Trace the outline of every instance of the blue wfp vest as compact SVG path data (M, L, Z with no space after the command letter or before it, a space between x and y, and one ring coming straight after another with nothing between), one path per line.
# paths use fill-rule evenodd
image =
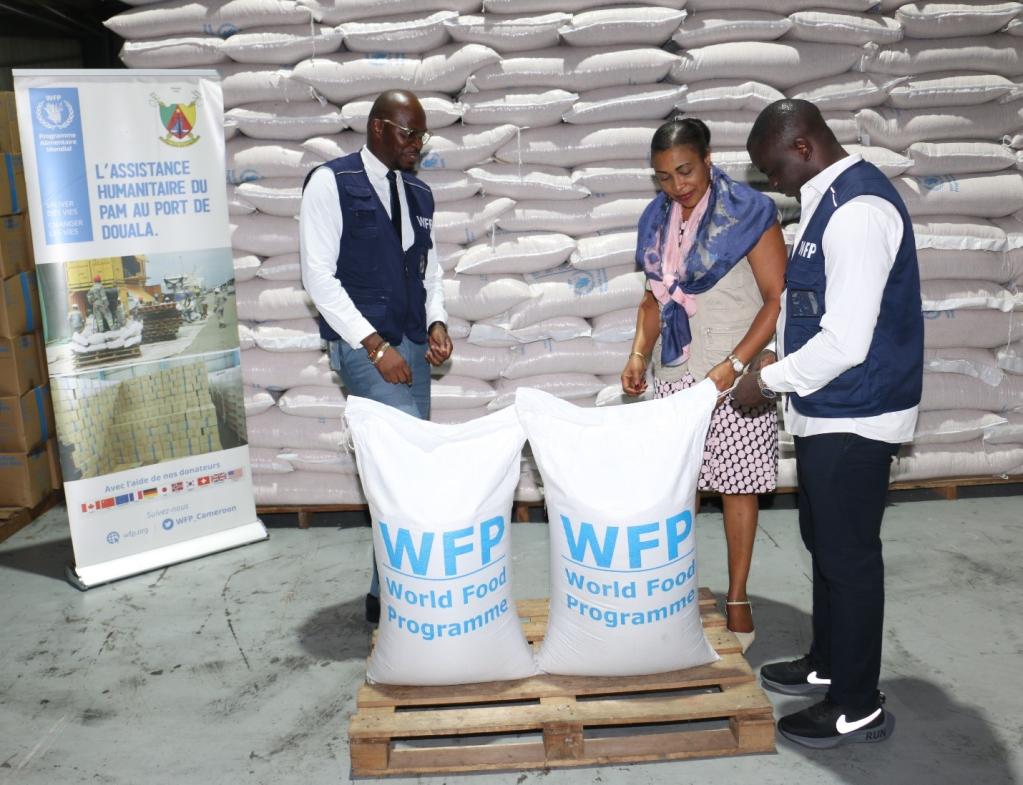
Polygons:
M858 195L872 195L887 200L898 210L903 222L903 236L883 292L879 315L867 356L863 362L840 375L823 388L807 396L789 395L790 403L803 415L817 417L866 417L907 409L921 401L923 358L923 326L918 265L911 219L900 196L883 173L870 163L861 161L848 168L833 182L809 220L797 246L793 247L786 270L786 312L784 347L786 355L794 353L819 331L825 305L826 277L822 241L825 228L837 208Z
M335 275L360 312L380 335L392 345L399 345L405 336L418 345L427 341L424 282L428 252L432 245L430 235L434 211L434 201L429 187L419 179L405 172L400 173L404 183L414 239L408 250L404 250L387 213L366 175L360 154L357 152L325 163L335 173L342 217L342 231ZM318 319L321 338L335 341L340 337L320 315Z

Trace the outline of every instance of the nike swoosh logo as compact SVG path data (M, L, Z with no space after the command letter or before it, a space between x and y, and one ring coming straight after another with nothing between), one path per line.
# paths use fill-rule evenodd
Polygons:
M807 675L807 683L814 685L831 685L831 679L819 678L816 671L814 671Z
M836 728L839 733L844 735L859 729L867 725L881 715L882 709L878 708L873 713L862 719L851 722L847 722L844 714L839 717L836 721Z

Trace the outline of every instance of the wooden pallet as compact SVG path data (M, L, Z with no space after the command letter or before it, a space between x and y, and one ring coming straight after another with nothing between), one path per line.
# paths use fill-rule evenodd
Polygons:
M770 752L774 752L774 724L772 708L708 589L700 589L700 610L706 634L722 659L698 668L644 676L611 678L544 676L515 681L440 687L361 686L357 696L357 709L348 726L353 777L372 777L477 771L608 765ZM533 643L541 641L547 625L548 600L527 600L517 603L526 636Z
M326 505L257 505L257 515L268 514L296 514L298 527L302 529L310 528L311 517L314 513L327 512L367 511L368 506L364 504L330 504Z
M39 504L32 508L22 507L0 507L0 542L4 541L26 526L45 512L63 500L63 492L54 490L50 492Z
M86 354L78 354L74 355L74 363L76 368L90 367L117 362L122 360L141 357L141 351L138 345L132 347L106 350L100 350Z

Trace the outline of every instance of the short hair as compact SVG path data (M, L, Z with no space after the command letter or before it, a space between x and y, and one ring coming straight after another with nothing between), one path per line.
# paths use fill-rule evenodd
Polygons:
M762 110L755 120L748 137L747 146L752 148L772 138L786 145L800 135L807 135L820 138L822 134L832 134L816 104L800 99L782 99L772 103Z
M408 106L417 104L418 100L416 95L410 91L401 89L393 89L379 93L372 106L368 117L369 121L380 119L389 119L396 109L400 106Z
M651 141L651 155L679 146L692 146L702 158L706 157L710 149L711 132L704 122L694 117L676 117L662 124L655 132Z

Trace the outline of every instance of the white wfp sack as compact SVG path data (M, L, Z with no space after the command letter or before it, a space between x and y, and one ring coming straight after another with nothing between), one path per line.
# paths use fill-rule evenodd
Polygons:
M716 399L716 389L707 380L682 393L632 406L584 410L534 390L520 389L515 404L542 476L550 519L550 619L537 662L542 670L551 673L594 676L640 675L698 666L718 659L705 637L699 616L695 540L693 529L695 493L704 440ZM623 458L632 444L644 444L641 458Z
M370 508L377 565L380 573L382 609L378 640L366 667L369 681L395 684L440 685L523 678L536 673L535 662L522 630L511 593L510 516L513 494L520 477L520 454L526 438L513 411L506 411L458 425L441 425L417 419L387 406L362 398L349 398L346 418L354 443L359 472Z

